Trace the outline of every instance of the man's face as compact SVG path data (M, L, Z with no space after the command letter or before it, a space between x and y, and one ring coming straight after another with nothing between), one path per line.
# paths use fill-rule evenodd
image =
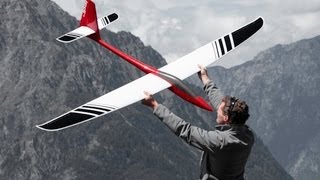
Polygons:
M225 106L225 102L222 102L219 107L217 113L217 117L216 121L219 125L223 125L228 123L228 116L224 113L223 109Z

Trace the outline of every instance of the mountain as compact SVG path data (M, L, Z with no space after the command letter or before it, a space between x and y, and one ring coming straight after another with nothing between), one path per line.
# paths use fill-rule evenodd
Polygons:
M228 69L217 67L210 69L210 75L226 93L243 98L247 101L250 107L251 117L250 123L282 166L296 179L319 179L320 175L320 153L319 149L320 145L320 133L318 130L320 127L320 112L318 109L320 98L320 36L303 40L287 45L277 45L269 49L258 54L253 60L238 66Z
M55 41L56 37L78 26L78 21L60 9L56 4L48 0L1 0L0 5L1 22L0 31L0 110L0 142L0 179L147 179L197 179L199 172L198 164L200 156L200 152L184 143L172 133L152 114L151 110L138 103L96 120L58 132L46 132L35 128L36 124L42 123L131 81L144 75L133 67L87 39L66 45ZM246 172L247 179L292 179L271 155L261 141L257 139ZM114 33L106 30L102 35L107 41L126 52L144 61L157 67L163 66L165 62L161 55L149 46L145 46L138 38L127 32ZM155 97L170 107L173 111L197 125L212 128L213 114L206 112L186 103L174 96L168 90ZM204 93L198 87L197 92Z

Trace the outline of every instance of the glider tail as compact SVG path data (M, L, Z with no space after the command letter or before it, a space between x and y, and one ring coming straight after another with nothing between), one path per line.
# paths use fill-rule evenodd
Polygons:
M89 28L94 31L94 33L90 35L88 36L93 39L98 38L98 39L100 38L98 25L97 20L96 10L94 2L90 1L92 0L87 0L83 10L80 22L80 27L83 26L85 26Z
M88 37L96 41L100 39L100 35L99 30L103 29L104 28L111 23L118 19L118 15L115 13L110 14L98 19L97 18L95 3L91 0L86 0L86 3L83 10L80 22L80 27L57 38L58 41L65 43L69 43L75 41L84 37Z

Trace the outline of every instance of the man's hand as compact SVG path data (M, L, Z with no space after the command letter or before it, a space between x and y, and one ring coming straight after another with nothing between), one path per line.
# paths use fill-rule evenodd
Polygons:
M155 109L158 105L158 103L152 96L149 92L144 91L145 96L146 95L145 99L142 100L142 104L143 104L152 108L153 109Z
M210 79L209 78L208 73L207 75L207 71L205 67L201 65L198 65L198 66L200 69L199 73L198 71L198 76L203 83L204 85L208 83Z

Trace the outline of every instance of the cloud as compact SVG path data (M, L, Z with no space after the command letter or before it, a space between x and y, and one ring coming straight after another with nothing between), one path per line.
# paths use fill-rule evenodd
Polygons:
M306 34L306 36L311 36L318 35L318 31L316 35L315 32L309 32L310 29L319 29L320 25L319 19L320 15L320 11L316 12L308 12L301 15L296 15L292 16L292 20L293 24L296 28L296 33L299 32L296 36L300 37L300 34Z

